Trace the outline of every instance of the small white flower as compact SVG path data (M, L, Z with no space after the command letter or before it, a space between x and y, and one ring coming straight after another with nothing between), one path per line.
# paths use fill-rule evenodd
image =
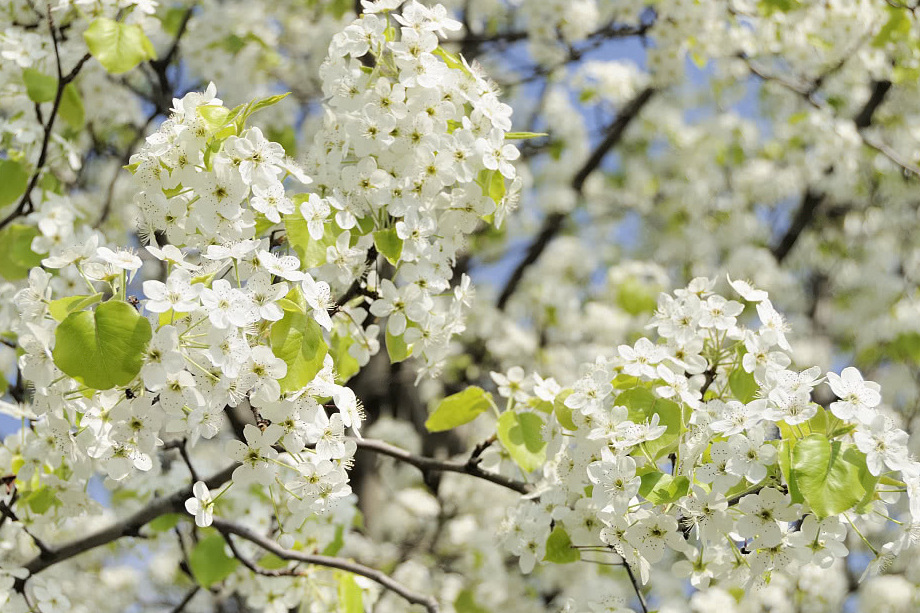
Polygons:
M209 489L203 481L197 481L193 487L193 497L186 500L185 505L186 510L191 514L195 516L196 525L200 527L207 527L211 525L213 521L213 511L214 503Z

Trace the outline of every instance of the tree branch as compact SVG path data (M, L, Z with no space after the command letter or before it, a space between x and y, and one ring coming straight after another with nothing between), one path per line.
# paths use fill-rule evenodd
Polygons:
M787 231L776 245L770 250L778 263L782 263L790 252L800 236L813 219L818 206L824 201L824 194L808 188L803 196L802 201Z
M214 517L213 526L223 534L232 534L251 542L282 559L302 562L308 564L343 570L373 580L385 588L397 594L410 603L421 605L430 613L439 613L439 604L433 597L415 592L380 571L346 559L314 554L306 554L302 552L285 549L270 539L262 536L247 527L220 518Z
M640 604L643 613L648 613L648 605L644 595L641 590L638 582L628 562L624 558L623 563Z
M38 160L25 190L16 208L0 221L0 231L19 216L30 214L34 208L31 198L31 193L37 184L41 176L43 168L46 162L53 128L66 86L74 80L84 64L92 57L88 52L82 57L68 74L64 75L61 66L59 52L58 39L49 15L49 21L58 72L58 78L56 91L47 123L43 125L43 137ZM40 112L40 107L36 103L36 107Z
M878 151L906 170L920 176L920 169L910 163L900 159L898 155L885 145L874 141L864 134L863 130L871 125L874 114L883 102L892 85L891 81L883 80L874 83L872 92L868 100L852 119L864 143L868 146ZM806 228L812 223L818 208L825 199L825 195L809 188L803 196L801 204L785 234L771 250L778 263L782 263ZM811 92L804 92L793 89L812 103ZM824 79L819 79L814 82L819 85ZM832 172L833 168L827 168L827 173Z
M171 611L171 613L181 613L201 588L199 586L195 586L187 592L183 598Z
M652 88L646 88L624 106L613 123L607 128L605 137L592 152L588 158L572 179L571 186L577 193L581 194L585 183L589 176L598 168L609 151L620 142L627 128L653 96L656 90ZM504 310L508 301L517 289L527 269L537 261L553 238L561 231L566 214L560 213L552 213L546 217L540 231L528 247L524 258L513 271L502 291L496 305L499 310Z
M184 501L192 495L192 487L188 486L164 497L155 498L144 507L132 515L117 522L106 528L57 547L49 547L49 553L41 554L25 564L24 568L34 575L54 565L93 549L127 536L138 536L142 527L158 517L171 512L184 512ZM229 479L237 464L226 468L205 481L209 488L217 488ZM27 579L17 579L16 589L21 592Z
M522 494L527 494L533 492L533 486L528 483L514 480L499 474L483 470L479 466L480 459L479 455L473 455L467 462L459 462L443 461L427 457L415 455L403 449L378 440L370 439L353 439L359 449L364 449L399 460L416 467L424 473L429 471L462 473L482 479Z

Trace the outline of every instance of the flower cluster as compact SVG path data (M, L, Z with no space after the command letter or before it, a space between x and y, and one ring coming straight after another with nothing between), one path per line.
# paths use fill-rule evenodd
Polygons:
M647 582L652 565L670 559L674 572L703 589L713 580L739 586L763 585L773 570L816 564L825 569L847 553L848 525L860 536L858 525L886 516L906 491L910 516L897 539L875 549L877 571L913 541L913 525L920 521L920 464L909 457L906 435L880 409L879 385L864 379L855 367L825 376L837 400L824 407L814 402L814 388L824 381L818 368L792 371L785 323L764 292L743 281L730 282L745 303L713 293L713 281L701 277L672 295L662 294L650 326L658 331L659 343L641 337L634 345L621 345L613 359L599 359L572 388L563 389L551 379L529 378L519 369L493 375L499 383L516 382L498 389L509 401L509 410L544 421L541 411L548 411L543 442L548 460L539 489L507 517L505 543L527 573L541 560L559 562L550 532L566 531L554 543L569 542L584 550L583 559L595 559L600 551L614 552ZM745 304L756 306L756 327L745 326Z

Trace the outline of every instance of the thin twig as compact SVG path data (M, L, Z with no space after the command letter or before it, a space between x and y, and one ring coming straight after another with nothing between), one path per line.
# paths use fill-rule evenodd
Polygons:
M77 63L70 72L65 75L61 67L59 46L54 24L49 10L49 22L58 72L58 78L56 91L47 123L43 125L43 137L38 160L25 190L16 208L0 221L0 230L5 227L18 217L31 213L34 208L31 198L31 193L38 182L47 159L51 136L66 86L74 80L84 64L92 57L88 52Z
M606 130L605 136L571 180L571 188L581 195L585 183L590 175L599 168L609 151L621 141L628 127L652 97L656 90L652 88L646 88L625 105L616 118ZM528 268L536 262L549 244L562 229L563 222L568 215L561 213L552 213L546 217L540 231L528 247L524 258L513 271L502 291L496 305L499 310L504 310L509 300L516 290Z
M12 508L4 502L0 500L0 514L2 514L3 518L19 524L22 529L32 540L43 556L51 555L51 550L44 542L44 541L32 533L19 518Z
M641 590L638 582L628 562L624 559L622 564L626 570L640 604L643 613L648 613L648 605L644 595Z
M285 549L270 539L262 536L249 528L215 516L213 523L215 528L225 534L232 534L251 542L282 559L302 562L308 564L343 570L373 580L385 588L397 594L410 603L421 605L430 613L439 613L439 604L433 597L413 591L379 570L342 558L307 553Z
M199 586L195 586L188 591L180 602L172 609L171 608L171 613L181 613L201 588Z
M404 462L416 467L424 473L429 471L462 473L479 478L523 494L527 494L533 491L533 486L528 483L517 481L500 474L487 471L479 468L478 456L472 456L467 462L459 462L443 461L428 457L415 455L403 449L378 440L370 439L353 439L359 448L375 452Z
M177 512L184 512L184 501L193 495L191 485L166 496L155 498L144 507L132 515L114 523L106 528L56 547L49 547L49 554L40 554L25 564L24 567L32 576L52 566L85 552L128 536L139 536L141 528L153 520L168 513ZM205 481L206 485L213 490L228 481L238 464L234 463ZM21 592L27 579L16 579L15 588Z

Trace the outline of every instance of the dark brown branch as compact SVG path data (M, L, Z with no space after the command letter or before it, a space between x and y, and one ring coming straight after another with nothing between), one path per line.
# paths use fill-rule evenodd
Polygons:
M620 142L627 128L653 96L656 90L652 88L646 88L624 106L614 121L607 130L607 134L603 140L593 151L586 162L573 178L571 185L574 190L581 193L587 179L600 165L610 150Z
M359 448L375 452L404 462L416 467L424 473L429 471L440 472L452 472L470 475L496 484L522 494L533 492L533 485L511 479L500 474L483 470L479 466L480 457L477 455L471 456L470 461L460 462L443 461L427 457L415 455L403 449L378 440L370 439L353 439Z
M824 194L808 189L805 193L799 208L785 234L771 250L777 262L781 263L788 255L805 229L812 223L818 208L825 198ZM874 114L884 101L893 84L889 80L875 81L870 98L852 119L857 129L862 130L871 125ZM890 158L892 155L880 150L883 146L868 140L864 135L863 140L869 146L879 150ZM905 163L895 161L903 167Z
M439 604L433 597L415 592L380 571L346 559L314 554L307 554L302 552L285 549L270 539L262 536L247 527L239 525L221 518L214 518L213 526L222 533L236 535L255 544L282 559L302 562L308 564L343 570L372 580L389 590L397 594L410 603L421 605L430 613L439 613Z
M59 73L56 91L47 123L43 125L43 137L38 160L25 190L16 208L0 221L0 231L18 217L31 213L34 208L31 198L31 194L38 182L47 159L51 136L61 103L65 87L74 80L84 64L92 57L88 53L82 57L68 74ZM54 50L60 69L59 51L57 37L52 23L52 36L54 43Z
M86 536L81 537L57 547L49 547L49 554L41 554L25 564L24 568L34 575L54 565L83 553L125 537L140 535L140 529L151 521L165 514L175 512L184 512L184 501L193 495L191 485L177 491L170 495L153 499L146 506L130 516L114 523L108 527ZM229 479L237 464L226 468L205 481L209 488L217 488ZM27 579L21 579L16 582L17 590L21 592Z
M298 576L302 575L302 572L294 569L266 569L258 566L242 554L239 550L231 537L229 532L220 531L232 554L238 560L248 569L252 572L259 575L269 577Z
M624 106L613 123L607 128L605 137L592 152L586 161L574 176L571 183L572 189L581 194L585 183L590 175L597 170L610 150L620 142L627 128L653 96L656 91L652 88L646 88ZM561 231L566 215L562 213L552 213L546 217L540 231L528 247L524 258L513 271L502 291L496 305L499 310L504 310L508 301L517 289L527 269L537 261L553 238Z
M643 613L648 613L648 605L644 595L641 590L638 582L628 562L624 558L623 565L626 570L640 604Z
M818 207L824 201L824 194L817 192L807 188L800 205L787 231L776 245L770 250L778 263L782 263L792 249L803 232L810 224Z
M187 592L183 598L171 611L171 613L181 613L201 588L199 586L195 586Z
M873 116L876 110L880 107L893 84L887 80L882 80L874 83L872 92L869 99L863 107L853 119L854 123L858 129L864 129L871 125Z
M13 503L17 497L15 492L13 498L9 506L6 502L0 501L0 514L4 521L8 519L13 522L19 523L24 532L30 537L40 552L40 555L46 556L51 554L50 548L45 544L43 540L36 536L22 523L12 507Z

